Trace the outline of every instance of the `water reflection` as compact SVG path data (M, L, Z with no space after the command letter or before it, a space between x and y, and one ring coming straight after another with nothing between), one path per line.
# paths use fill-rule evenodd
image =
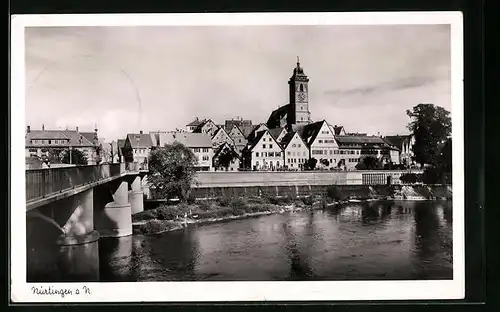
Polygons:
M154 236L133 236L125 238L104 240L99 241L100 275L101 281L240 280L320 280L447 279L452 278L452 215L450 202L387 202L352 203L329 207L323 211L288 213L200 226Z

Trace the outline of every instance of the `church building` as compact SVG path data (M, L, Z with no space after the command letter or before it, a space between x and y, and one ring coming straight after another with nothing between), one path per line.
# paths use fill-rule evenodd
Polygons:
M309 110L308 91L308 86L309 78L305 74L303 69L300 65L299 59L298 58L296 68L294 68L293 74L288 82L289 88L289 104L280 107L271 113L266 126L270 129L279 128L287 128L290 130L298 126L306 125L311 123L311 114Z

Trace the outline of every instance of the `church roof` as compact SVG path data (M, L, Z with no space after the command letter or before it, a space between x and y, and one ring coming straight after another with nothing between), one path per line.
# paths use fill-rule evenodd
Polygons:
M287 104L285 105L280 107L273 111L272 112L267 122L267 126L270 128L275 128L280 126L280 120L288 115L289 108L291 104Z

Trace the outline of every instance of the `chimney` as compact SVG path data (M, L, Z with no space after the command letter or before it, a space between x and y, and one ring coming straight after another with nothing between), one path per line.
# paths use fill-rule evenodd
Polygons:
M143 132L144 131L140 130L140 134L143 134Z
M42 131L46 130L45 129L44 124L42 124Z
M27 129L27 133L30 133L30 127L28 124Z

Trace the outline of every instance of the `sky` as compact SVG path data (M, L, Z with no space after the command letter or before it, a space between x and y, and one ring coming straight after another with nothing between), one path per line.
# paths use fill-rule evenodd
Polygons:
M92 131L97 123L100 135L108 141L124 138L127 133L133 133L182 128L196 117L211 119L221 124L227 119L240 117L251 120L255 123L266 122L272 110L288 103L288 83L299 56L301 65L309 79L309 105L313 121L326 120L332 124L345 126L346 131L385 135L406 134L409 119L405 111L420 103L432 103L451 111L451 76L450 25L407 25L335 26L224 26L56 27L26 27L26 124L35 129L45 128L62 129L79 127L80 131Z

